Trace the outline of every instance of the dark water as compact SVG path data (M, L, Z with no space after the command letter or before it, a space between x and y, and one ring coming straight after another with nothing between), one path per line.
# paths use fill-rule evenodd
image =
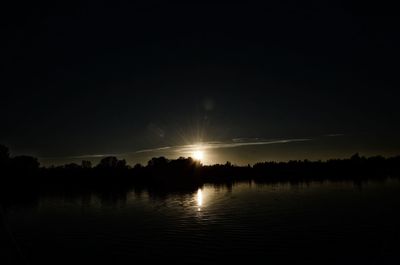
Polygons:
M271 264L400 264L400 214L400 182L396 179L384 182L370 182L357 185L350 182L334 183L327 182L295 185L287 184L262 185L251 183L241 183L228 187L203 186L199 191L183 194L166 194L162 195L132 192L113 200L107 200L96 195L76 196L51 196L40 198L37 202L7 209L3 214L5 224L15 240L19 255L29 264L145 264L150 263L167 264L219 264L226 263Z

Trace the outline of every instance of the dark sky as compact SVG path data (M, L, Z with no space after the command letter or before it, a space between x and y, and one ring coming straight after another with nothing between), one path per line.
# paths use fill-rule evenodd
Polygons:
M274 160L339 157L354 153L391 155L400 153L399 92L399 29L394 6L374 3L343 1L268 1L263 5L203 4L179 5L151 3L141 4L93 1L76 4L54 1L45 5L19 3L2 8L2 16L6 21L2 29L2 67L0 143L8 145L15 154L26 153L40 157L43 163L59 163L89 155L117 154L131 162L142 162L154 155L175 155L171 153L156 152L155 148L172 147L177 149L189 144L215 142L209 152L210 163L231 160L238 163L248 163L268 159ZM276 140L290 140L284 143L269 143Z

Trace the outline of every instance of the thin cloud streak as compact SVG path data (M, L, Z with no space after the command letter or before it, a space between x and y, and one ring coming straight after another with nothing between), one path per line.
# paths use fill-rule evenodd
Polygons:
M265 141L267 140L260 141L256 141L261 138L253 138L253 141L243 142L244 141L228 142L216 142L216 141L200 143L198 144L184 145L169 147L165 147L135 151L137 153L152 152L169 149L174 152L183 153L187 152L191 152L198 149L205 150L215 149L228 148L233 148L247 146L263 145L278 144L297 142L309 141L313 139L303 138L305 139L289 139L275 140ZM245 138L248 139L250 138Z
M146 153L150 153L166 151L173 153L177 153L186 154L192 152L196 150L210 150L215 149L234 148L248 146L266 145L277 144L283 144L297 142L311 141L312 139L305 138L297 139L266 140L262 138L236 138L229 142L215 141L204 142L196 144L185 145L171 146L153 148L138 150L133 152L114 154L100 154L84 155L64 157L51 157L51 159L76 159L100 158L110 156L123 156L139 154ZM42 157L42 159L50 159L49 157Z
M70 156L51 157L37 157L40 159L77 159L94 158L100 158L110 156L119 156L122 154L90 154L88 155Z
M171 149L173 147L165 146L167 147L163 147L151 149L145 149L134 152L135 153L143 153L150 152L159 151Z

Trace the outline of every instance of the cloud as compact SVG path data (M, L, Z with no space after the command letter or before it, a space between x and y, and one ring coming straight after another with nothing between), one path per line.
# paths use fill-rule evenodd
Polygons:
M309 141L313 139L306 138L292 139L281 139L267 140L263 138L236 138L229 141L212 141L195 144L186 145L168 146L153 148L144 149L126 153L110 154L96 154L62 157L64 159L77 159L100 158L110 156L125 156L146 153L156 153L153 155L161 155L156 152L167 152L171 154L183 154L181 155L189 154L199 149L204 150L221 149L242 147L247 146L267 145L278 144L284 144L288 143ZM51 159L55 159L54 157Z
M184 145L175 146L171 147L163 147L151 149L147 149L136 151L136 153L154 152L164 150L169 150L173 152L182 153L187 153L192 152L199 149L204 150L216 149L229 148L234 148L246 146L266 145L277 144L282 144L296 142L310 141L312 139L301 138L303 139L285 139L271 140L267 140L260 138L237 138L230 141L222 142L218 141L204 142L196 144Z
M164 150L171 149L171 147L167 146L166 147L162 147L150 149L146 149L135 151L135 153L141 153L152 152Z

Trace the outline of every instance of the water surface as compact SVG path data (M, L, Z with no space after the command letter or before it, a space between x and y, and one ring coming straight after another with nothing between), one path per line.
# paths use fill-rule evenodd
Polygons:
M383 182L368 182L357 185L351 182L316 182L305 184L258 184L250 182L224 186L206 185L195 191L175 194L133 191L119 196L103 196L92 194L68 196L64 195L43 196L33 203L21 204L6 209L3 218L23 260L31 264L134 264L166 263L177 264L219 264L223 263L286 264L298 263L329 264L393 264L399 262L400 218L398 212L400 208L400 183L397 179Z

